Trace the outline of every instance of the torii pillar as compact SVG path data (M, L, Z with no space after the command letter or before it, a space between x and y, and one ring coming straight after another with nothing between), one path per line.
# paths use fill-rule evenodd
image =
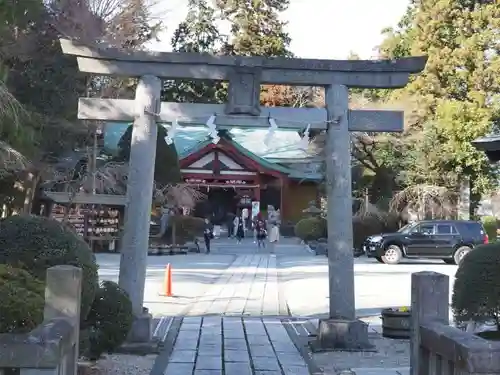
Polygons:
M348 88L396 89L406 86L411 75L423 71L427 57L415 57L396 60L369 61L355 60L326 60L204 55L185 53L128 53L112 49L92 49L67 40L60 40L64 53L76 56L80 71L97 74L138 77L151 76L166 79L189 79L229 81L229 102L225 105L213 105L162 103L155 119L161 123L170 123L176 119L182 125L203 125L214 112L217 116L217 127L268 127L267 116L281 120L287 116L291 122L278 123L278 127L302 130L309 123L316 124L311 128L328 131L326 150L326 170L328 213L329 318L320 321L318 344L323 349L363 349L369 347L367 326L356 319L354 285L350 135L351 131L374 132L403 130L403 112L397 111L348 110ZM120 272L121 283L131 297L135 312L141 311L143 302L149 220L144 213L150 204L150 195L141 197L144 192L129 184L127 215L141 214L127 220L124 250ZM86 99L79 101L79 119L106 121L129 121L141 116L134 124L133 140L147 134L155 120L147 108L152 102L136 98L139 108L127 99ZM326 92L325 109L260 108L259 95L261 84L277 84L303 86L323 86ZM146 170L137 172L135 176L144 179L145 189L152 185L150 169L154 158L153 134L144 143L153 147L146 153L141 153L142 148L134 141L131 146L131 166L144 166ZM156 78L149 77L149 82L156 82ZM304 125L297 125L302 120Z

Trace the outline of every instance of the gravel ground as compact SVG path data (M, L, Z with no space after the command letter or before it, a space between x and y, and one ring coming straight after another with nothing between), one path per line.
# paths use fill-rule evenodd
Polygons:
M99 375L149 375L155 361L157 355L138 356L134 355L116 354L112 354L98 361L96 367L99 371Z
M313 354L314 361L323 370L325 374L337 374L338 371L354 368L391 368L408 367L410 360L410 344L408 340L396 340L384 338L374 333L370 335L370 342L376 346L377 352L331 352L317 353Z

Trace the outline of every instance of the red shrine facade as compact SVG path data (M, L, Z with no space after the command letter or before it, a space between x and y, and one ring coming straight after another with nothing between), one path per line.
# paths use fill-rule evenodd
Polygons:
M260 211L266 211L269 204L280 210L283 219L293 219L300 216L302 210L307 207L308 202L317 199L317 182L310 182L298 181L292 174L290 169L277 163L273 163L252 153L241 145L228 138L222 137L218 144L207 141L201 143L180 160L181 172L185 183L199 188L207 197L206 201L200 203L195 210L197 216L209 216L223 222L229 213L237 214L243 208L251 209L252 202L259 202Z

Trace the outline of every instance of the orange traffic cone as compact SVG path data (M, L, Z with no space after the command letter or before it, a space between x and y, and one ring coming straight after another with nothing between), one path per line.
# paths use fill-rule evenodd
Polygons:
M163 293L159 294L167 297L172 297L172 274L171 265L169 264L168 263L165 269L164 284L164 288Z

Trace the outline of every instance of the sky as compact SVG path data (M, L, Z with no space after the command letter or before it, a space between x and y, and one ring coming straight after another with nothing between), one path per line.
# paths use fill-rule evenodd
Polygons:
M352 51L364 58L371 58L376 56L374 49L382 40L381 29L390 26L395 26L404 13L409 2L409 0L291 0L290 8L283 14L283 20L288 22L287 30L292 38L291 50L297 57L306 58L333 59L345 59ZM187 0L158 0L154 9L155 16L161 19L167 30L159 36L160 41L151 43L150 49L157 51L171 51L170 42L173 33L177 26L184 18L187 12Z

